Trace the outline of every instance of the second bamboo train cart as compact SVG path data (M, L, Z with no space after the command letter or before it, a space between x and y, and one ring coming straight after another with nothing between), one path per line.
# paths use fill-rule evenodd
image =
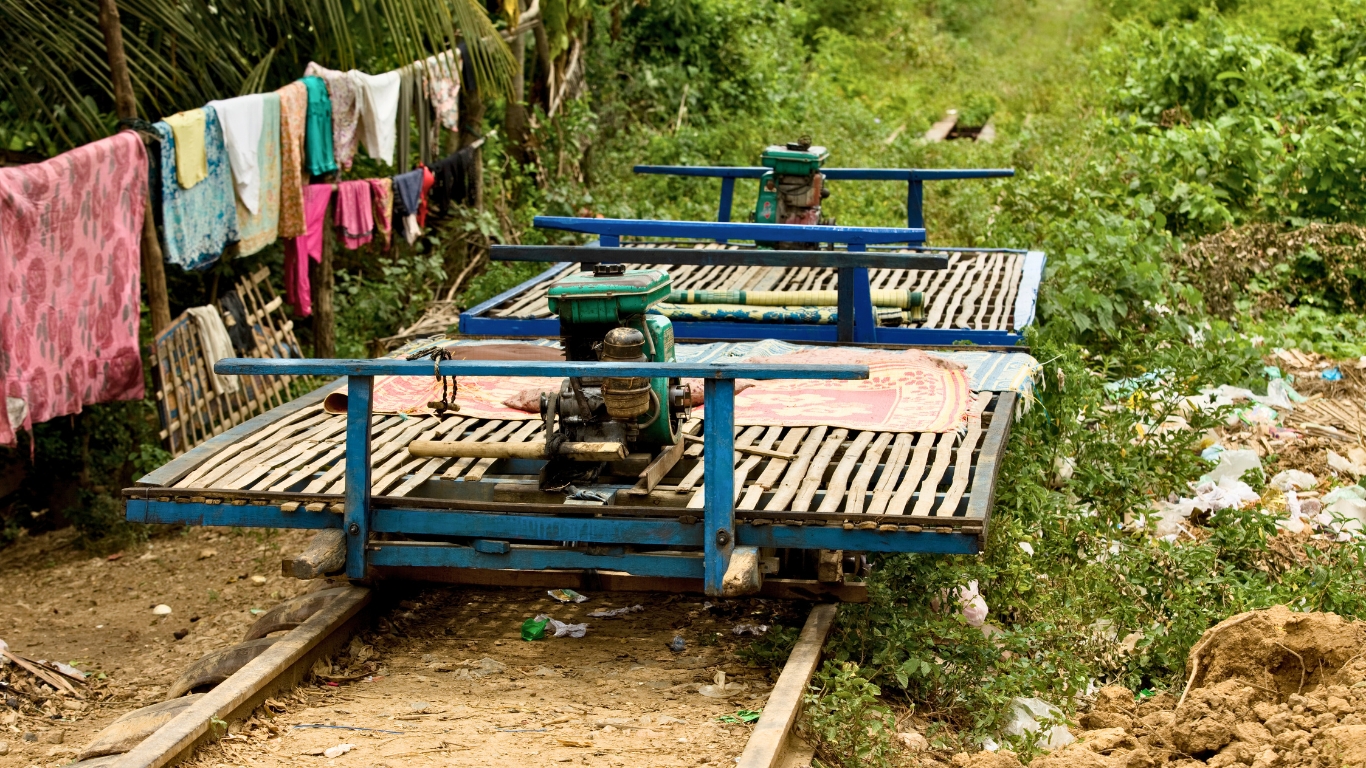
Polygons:
M598 235L585 246L495 249L495 257L555 261L552 270L461 318L466 336L417 340L381 360L223 360L215 370L230 375L318 377L329 384L211 438L150 474L126 492L128 519L144 522L319 529L308 550L284 562L285 572L307 579L336 571L355 579L395 576L480 584L679 591L861 601L868 553L976 553L983 547L1011 420L1028 398L1037 363L1015 342L1032 317L1042 254L926 248L924 227L848 227L820 221L823 178L819 148L788 145L766 153L755 223L729 222L727 198L717 222L537 218L538 226ZM923 179L1002 175L1006 172L875 171L908 181L913 204ZM711 303L747 309L740 317L697 317ZM684 175L719 175L731 184L753 169L700 169Z

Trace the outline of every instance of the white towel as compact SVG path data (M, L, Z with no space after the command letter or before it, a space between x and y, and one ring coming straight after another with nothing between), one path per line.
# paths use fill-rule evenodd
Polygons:
M264 94L253 94L225 100L210 101L208 105L216 110L223 132L225 145L229 158L237 193L243 204L254 217L259 211L261 181L258 157L263 126Z
M187 310L196 326L204 355L210 371L210 382L215 393L220 395L238 391L239 387L238 377L234 375L220 375L212 372L213 365L219 360L236 356L226 327L218 310L212 306L199 306Z
M371 75L352 69L348 74L357 92L357 100L359 107L361 136L368 154L373 158L392 165L397 134L396 127L402 74L397 70L378 75Z

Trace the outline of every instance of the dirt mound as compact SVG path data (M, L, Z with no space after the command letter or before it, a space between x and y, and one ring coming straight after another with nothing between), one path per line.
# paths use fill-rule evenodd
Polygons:
M1075 743L1033 761L1030 768L1235 768L1338 768L1345 765L1366 768L1366 623L1349 621L1330 613L1295 613L1280 605L1271 609L1234 616L1207 631L1191 651L1192 685L1179 703L1165 693L1137 702L1129 690L1114 686L1101 689L1091 710L1078 717L1083 730Z
M1193 648L1188 661L1188 669L1195 670L1191 690L1206 688L1228 680L1239 680L1263 691L1274 691L1285 697L1335 681L1344 665L1362 657L1366 649L1366 624L1350 622L1332 613L1294 613L1282 605L1270 609L1241 614L1230 618L1207 631Z

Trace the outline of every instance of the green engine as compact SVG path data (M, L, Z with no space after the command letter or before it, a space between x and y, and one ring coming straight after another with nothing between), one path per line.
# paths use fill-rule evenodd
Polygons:
M824 185L824 175L819 171L829 154L825 147L812 146L809 137L803 137L797 142L766 147L761 157L761 165L771 169L762 176L754 220L758 223L770 223L816 225L821 223L821 203L830 193Z
M672 279L663 269L627 270L621 264L598 264L589 272L582 272L558 281L548 291L549 309L560 317L561 339L568 361L675 362L675 342L671 322L664 316L646 314L651 307L669 297ZM542 396L542 416L558 421L557 432L567 441L624 443L633 452L653 452L678 442L678 421L691 407L690 391L673 378L600 378L578 377L564 380L559 393Z

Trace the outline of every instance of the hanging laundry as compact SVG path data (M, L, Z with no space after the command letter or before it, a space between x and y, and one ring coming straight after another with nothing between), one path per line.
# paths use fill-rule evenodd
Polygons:
M262 94L262 128L258 137L257 159L258 191L258 209L254 212L249 211L244 202L240 198L236 205L239 242L239 255L247 256L258 252L275 241L278 233L282 169L280 140L281 104L277 93Z
M238 196L252 215L259 211L261 178L258 157L263 122L264 94L254 94L225 100L210 101L208 105L216 110L222 129L224 142L231 165L235 189Z
M458 49L428 58L424 63L426 67L426 88L428 97L442 126L451 131L459 131L459 97L463 57Z
M175 138L177 177L179 184L186 189L192 188L207 177L208 173L204 142L205 130L205 114L203 109L194 109L166 117L165 121L171 128Z
M311 315L311 287L309 273L309 263L321 263L327 208L332 196L333 189L331 184L311 184L304 189L306 234L285 241L284 280L286 299L303 318Z
M332 116L333 147L336 163L344 170L350 170L358 140L357 127L359 116L359 106L354 85L348 73L325 68L311 61L305 70L305 75L318 76L325 81L331 104Z
M401 87L401 74L397 70L377 75L371 75L353 69L348 74L356 91L360 117L360 131L368 155L389 165L393 165L396 136L396 125Z
M422 186L421 187L418 208L416 212L416 221L420 229L425 227L428 210L429 192L434 185L435 181L435 177L432 171L425 166L420 169L423 174Z
M411 122L413 107L416 65L410 65L400 69L400 88L396 126L396 135L397 143L395 160L393 164L396 171L402 174L411 169Z
M226 326L219 311L211 305L190 308L186 310L195 326L210 373L210 383L215 394L220 395L239 391L240 387L238 377L234 375L221 375L212 371L213 366L218 360L234 357L234 348Z
M301 79L308 93L308 107L306 135L306 147L307 169L310 175L316 176L334 173L338 168L334 154L332 105L325 82L317 76L307 76Z
M403 233L409 244L413 244L420 233L417 216L421 203L424 179L424 169L420 168L415 170L393 177L394 201L394 222L402 222Z
M334 215L335 223L342 231L342 243L348 249L355 250L371 241L375 227L371 194L371 186L368 180L354 180L339 183L337 187L337 202Z
M376 178L368 180L372 188L372 196L374 203L375 222L378 230L382 233L386 250L390 247L392 240L392 217L394 198L391 178Z
M18 430L63 415L79 413L85 404L144 397L143 371L138 344L140 313L140 245L148 184L148 160L140 136L130 131L82 146L43 163L0 168L0 383L7 407L0 410L0 444L15 445ZM10 420L11 409L21 420Z
M296 237L304 234L303 191L303 164L308 104L308 90L302 82L296 81L277 90L280 107L280 180L278 237Z
M421 165L430 165L434 156L433 146L437 142L440 123L434 119L433 108L425 82L425 67L420 63L413 64L414 78L413 106L417 119L418 156ZM410 169L400 169L405 172Z
M191 189L184 189L178 184L175 145L172 128L163 121L153 126L161 137L160 160L160 202L164 258L169 263L190 270L203 269L216 261L228 243L237 239L237 224L232 177L220 126L214 109L206 106L204 145L208 172L205 180Z
M472 147L466 147L433 164L432 169L435 179L431 194L432 206L443 215L448 214L450 206L466 204L472 200L474 192L476 149Z

